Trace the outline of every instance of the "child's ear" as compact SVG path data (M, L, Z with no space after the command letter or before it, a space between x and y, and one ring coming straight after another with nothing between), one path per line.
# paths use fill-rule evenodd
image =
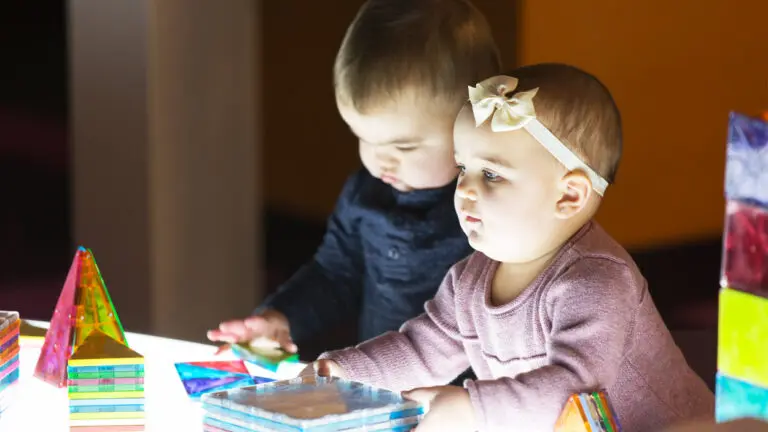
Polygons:
M556 205L555 213L557 218L563 219L567 219L579 213L587 204L593 192L591 181L583 171L578 170L567 173L560 181L559 184L561 195L559 200Z

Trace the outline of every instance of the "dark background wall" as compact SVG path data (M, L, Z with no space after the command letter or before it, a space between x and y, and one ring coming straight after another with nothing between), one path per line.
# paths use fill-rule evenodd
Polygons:
M69 230L67 120L67 65L65 3L55 1L37 2L9 1L0 6L0 255L0 301L4 291L21 280L30 280L62 264L61 257L70 254Z

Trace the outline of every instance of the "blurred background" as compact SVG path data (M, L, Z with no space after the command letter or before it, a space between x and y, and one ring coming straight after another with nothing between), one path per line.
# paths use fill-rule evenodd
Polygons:
M6 0L0 19L0 309L18 310L27 318L49 320L77 245L91 247L126 329L200 341L206 329L226 318L244 316L313 254L345 177L359 165L355 143L335 110L330 74L336 50L361 1L320 2L305 0L254 1L248 0L49 0L37 2ZM700 349L707 367L713 366L723 212L723 175L728 111L752 114L768 108L767 1L756 0L728 3L716 0L621 2L612 1L474 0L490 20L507 67L548 60L571 63L597 75L611 89L624 116L625 159L597 219L631 252L647 277L654 300L684 349ZM305 352L344 344L344 333L338 331Z

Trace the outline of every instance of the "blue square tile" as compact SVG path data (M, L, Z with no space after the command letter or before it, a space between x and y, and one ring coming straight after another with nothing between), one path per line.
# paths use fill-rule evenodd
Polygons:
M768 421L768 389L726 376L718 372L716 379L716 403L715 416L717 422L724 422L741 418L756 418Z
M725 194L728 199L752 202L768 207L768 122L758 118L753 118L737 113L731 113L729 118L728 141L725 180Z

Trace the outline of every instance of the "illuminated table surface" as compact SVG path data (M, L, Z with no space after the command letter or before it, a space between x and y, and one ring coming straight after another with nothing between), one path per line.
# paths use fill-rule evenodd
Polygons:
M174 363L183 362L237 359L230 351L214 356L215 346L126 332L126 337L130 346L145 357L145 400L146 422L145 431L202 431L202 410L199 403L188 397L174 367ZM0 416L0 431L27 432L47 432L70 431L69 420L69 404L66 388L57 388L34 377L33 373L40 351L40 347L22 343L20 358L20 377L12 405ZM251 364L247 365L253 375L282 379L295 377L304 366L296 363L285 363L274 373ZM48 327L48 322L28 321L34 325Z

